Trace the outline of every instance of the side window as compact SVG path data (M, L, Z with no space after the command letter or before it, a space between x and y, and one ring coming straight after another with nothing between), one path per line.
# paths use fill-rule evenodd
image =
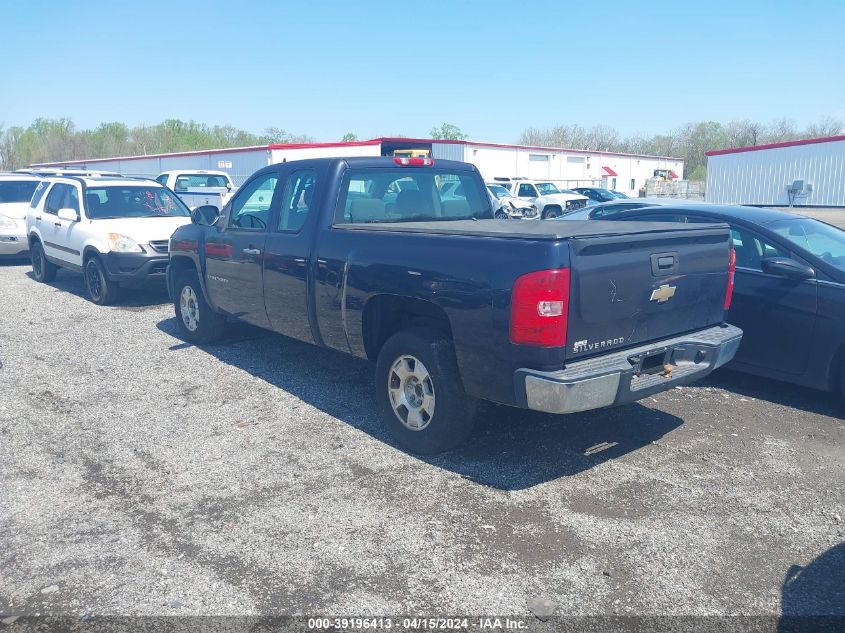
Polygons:
M167 182L168 176L165 174L163 174L156 178L157 183L158 181L162 186L167 186Z
M528 184L520 184L518 190L517 197L537 197L534 189L532 185Z
M312 204L316 181L316 173L313 169L294 171L288 179L285 187L277 230L285 232L296 232L300 231L306 220Z
M78 214L80 213L79 196L76 186L67 186L67 193L63 203L62 208L69 208L75 210Z
M248 230L266 230L269 219L271 205L278 181L278 173L269 173L258 177L249 182L245 187L238 191L237 196L233 200L228 224L229 228Z
M770 257L790 257L789 253L764 240L756 234L744 228L733 226L731 228L733 246L736 253L736 267L758 271L762 271L762 259Z
M55 184L52 188L47 198L45 205L44 212L50 214L56 215L59 209L62 208L62 204L67 193L67 185L61 184Z
M38 185L32 197L30 205L33 210L37 207L50 185L50 183L46 181L41 181Z

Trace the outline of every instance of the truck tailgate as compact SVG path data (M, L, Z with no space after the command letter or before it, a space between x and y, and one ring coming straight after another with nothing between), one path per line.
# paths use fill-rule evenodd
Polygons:
M680 334L720 323L723 319L723 308L728 279L730 236L727 226L713 225L681 225L665 224L661 230L613 235L580 236L572 240L571 283L566 355L568 359L580 358Z

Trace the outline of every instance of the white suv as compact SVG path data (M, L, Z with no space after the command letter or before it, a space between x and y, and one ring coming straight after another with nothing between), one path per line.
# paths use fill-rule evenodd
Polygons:
M25 220L34 277L39 281L48 282L54 279L58 266L83 273L86 288L91 299L95 304L106 305L115 300L120 285L134 285L148 281L164 281L168 259L169 237L179 227L190 222L190 210L171 191L152 180L127 178L59 176L43 179L35 191Z
M28 249L26 225L27 210L34 191L41 178L25 174L13 174L0 174L0 258L16 258L25 256Z

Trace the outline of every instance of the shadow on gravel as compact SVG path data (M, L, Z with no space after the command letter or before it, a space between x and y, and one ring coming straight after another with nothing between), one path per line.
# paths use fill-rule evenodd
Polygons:
M520 490L562 477L576 474L650 444L681 425L683 421L678 417L637 404L564 416L556 416L482 402L476 416L476 430L465 447L442 455L418 458L481 484L504 490ZM371 365L363 360L301 342L238 322L232 322L227 328L226 338L220 343L202 347L204 351L269 383L294 395L309 404L389 445L401 450L384 431L374 394ZM157 328L172 336L177 336L175 317L158 322ZM170 349L176 352L186 346L177 342Z
M147 286L131 287L121 287L117 300L112 307L125 310L136 311L159 306L170 302L164 281L159 284L152 284ZM54 281L46 284L56 289L73 294L88 301L88 294L84 284L82 274L63 270L59 270ZM29 269L25 274L35 283L39 283L34 278L32 273Z
M783 582L781 605L782 616L778 629L778 633L841 631L845 630L845 543L841 543L822 554L805 567L794 565L789 568Z
M704 386L712 386L742 395L817 414L838 418L842 418L845 413L845 403L837 394L815 390L800 386L721 368L697 384Z

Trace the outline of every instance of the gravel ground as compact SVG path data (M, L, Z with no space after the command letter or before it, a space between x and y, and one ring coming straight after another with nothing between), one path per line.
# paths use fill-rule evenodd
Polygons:
M423 460L394 447L380 429L369 364L236 323L223 343L200 349L177 340L172 310L163 291L129 292L117 307L100 308L84 299L81 277L63 271L51 286L34 282L27 266L0 266L0 614L407 614L528 614L528 603L544 597L562 614L718 614L845 613L845 464L843 408L833 396L728 373L624 407L559 417L493 406L481 407L478 430L467 449Z

